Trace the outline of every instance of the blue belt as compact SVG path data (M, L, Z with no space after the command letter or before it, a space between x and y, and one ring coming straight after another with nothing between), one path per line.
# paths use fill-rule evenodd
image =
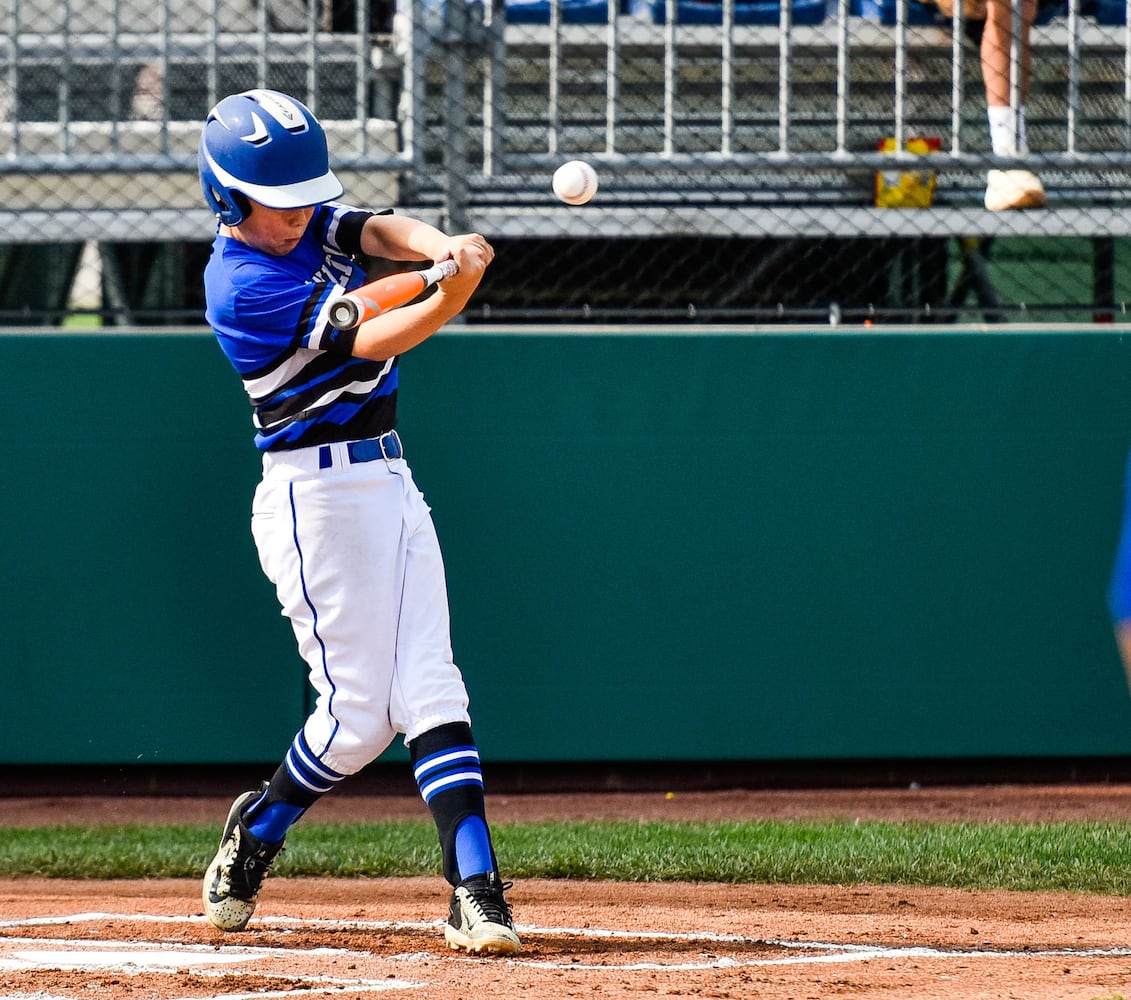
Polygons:
M403 454L403 448L398 433L394 430L385 433L376 438L345 442L350 464L364 463L378 459L389 461L401 458ZM319 451L319 469L330 469L333 464L333 453L330 445L321 445Z

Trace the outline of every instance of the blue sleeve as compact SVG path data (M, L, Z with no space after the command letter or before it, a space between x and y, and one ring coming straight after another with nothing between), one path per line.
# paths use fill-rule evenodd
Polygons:
M1124 487L1124 504L1118 544L1108 592L1108 604L1113 623L1131 620L1131 458L1129 458Z
M277 365L279 360L303 348L331 353L343 358L351 357L354 333L330 328L324 318L325 303L341 287L350 287L364 281L364 270L343 253L335 252L327 239L327 225L336 218L364 214L343 209L336 212L324 205L298 247L285 258L272 258L230 238L219 237L205 273L207 317L229 359L241 374L247 376Z
M301 347L310 336L320 301L328 292L327 284L300 284L271 268L257 268L252 260L246 265L236 265L228 277L227 295L215 297L218 304L210 309L208 318L227 355L240 373L246 375L271 365L276 359ZM252 272L241 275L241 270Z

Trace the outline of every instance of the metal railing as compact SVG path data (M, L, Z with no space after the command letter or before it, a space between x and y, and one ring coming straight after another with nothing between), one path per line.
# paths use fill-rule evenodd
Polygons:
M958 237L1084 237L1094 242L1096 301L1113 302L1114 239L1130 235L1131 147L1131 0L1099 13L1073 0L1033 29L1033 83L1029 101L1030 154L1006 160L990 153L977 48L965 40L961 9L949 23L917 0L872 0L874 17L857 12L856 0L795 0L779 8L766 0L718 0L716 24L688 23L688 0L636 0L632 10L610 3L593 19L593 0L403 1L393 17L374 27L373 0L356 0L353 29L328 30L327 0L318 0L284 23L272 14L273 0L167 0L143 8L126 0L0 0L0 197L5 245L206 242L213 224L197 188L195 155L200 121L224 94L256 86L287 90L310 105L328 128L333 163L359 204L393 204L451 229L481 231L495 239L594 238L850 240L877 237L931 242ZM988 213L981 203L987 169L1018 165L1037 171L1049 192L1048 210ZM872 205L877 174L927 169L935 186L930 208L897 212ZM559 163L574 156L593 161L602 178L598 202L577 210L554 201L548 177ZM929 157L879 151L879 140L890 139L897 150L918 135L939 138Z
M480 206L521 206L546 194L546 173L568 155L588 156L600 167L608 206L654 204L658 194L689 203L772 205L801 192L824 201L851 204L870 173L917 161L909 154L877 152L875 139L933 132L944 139L930 163L940 174L939 205L962 204L987 168L1021 163L992 156L986 144L977 55L963 40L961 3L953 23L909 24L914 2L898 0L891 25L852 15L850 0L837 0L818 24L794 24L789 3L781 6L777 25L739 25L737 0L720 0L720 26L681 24L679 0L663 0L663 18L624 14L612 3L603 24L569 24L570 0L546 0L544 25L508 24L506 7L408 2L385 34L321 31L320 9L311 4L304 30L272 30L267 3L245 10L233 0L195 0L195 19L166 1L148 9L148 28L125 0L111 0L101 30L92 30L89 4L54 0L48 17L38 0L7 0L8 34L0 39L5 116L0 132L0 177L193 171L198 124L212 102L235 89L270 85L299 95L329 124L336 161L345 171L387 171L400 177L405 195L460 219ZM1101 25L1081 14L1081 0L1068 0L1064 15L1034 30L1033 151L1023 163L1049 177L1054 201L1079 207L1124 200L1131 189L1131 25ZM368 23L369 0L357 7L358 26Z

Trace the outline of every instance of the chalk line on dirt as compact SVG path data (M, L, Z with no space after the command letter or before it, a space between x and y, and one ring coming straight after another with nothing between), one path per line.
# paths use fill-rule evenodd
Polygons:
M738 957L705 954L700 961L607 963L510 958L505 961L528 968L553 970L686 972L749 967L859 963L877 960L977 960L1062 957L1125 958L1131 955L1131 948L1015 950L996 949L952 950L923 946L899 946L805 940L765 939L706 931L657 931L519 924L519 930L531 936L553 936L591 940L700 942L705 946L734 944L774 946L786 954L770 956ZM163 942L97 940L77 942L66 939L20 938L0 939L0 969L56 968L169 972L190 967L201 974L223 976L232 966L285 955L308 954L310 958L371 953L342 948L279 948L226 944L222 946ZM442 921L397 921L264 916L255 921L260 928L288 930L428 930L442 927ZM106 921L196 924L205 919L197 915L121 914L92 912L60 916L48 916L0 921L0 928L26 928ZM331 988L341 990L343 986L367 992L413 988L424 984L388 979L335 981ZM411 964L420 960L420 953L376 956L389 963ZM313 975L299 975L303 983L331 982ZM455 961L481 962L481 958L450 956Z

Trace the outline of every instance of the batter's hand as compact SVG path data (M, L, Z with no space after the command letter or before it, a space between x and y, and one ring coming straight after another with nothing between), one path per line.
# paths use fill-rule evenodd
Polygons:
M467 299L478 285L487 267L494 258L494 249L482 235L475 233L451 236L447 248L436 258L437 262L449 259L454 260L459 268L458 273L446 279L437 286L441 294Z

